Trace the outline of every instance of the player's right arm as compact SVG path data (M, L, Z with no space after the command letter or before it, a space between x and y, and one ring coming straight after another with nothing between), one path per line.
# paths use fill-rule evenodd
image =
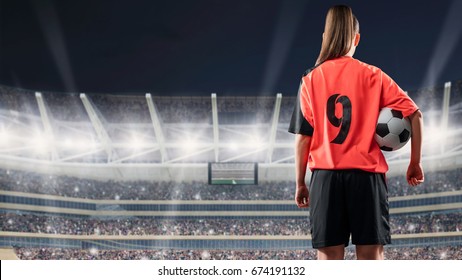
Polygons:
M421 163L422 147L422 137L423 119L423 115L419 109L409 116L411 123L411 152L410 163L406 174L406 178L409 185L416 186L424 182L424 174Z
M311 141L314 130L313 126L306 119L303 114L300 101L306 93L303 85L303 78L300 83L299 90L293 112L288 131L296 135L295 140L295 149L296 181L295 201L298 207L305 208L309 206L309 192L305 182L305 178L306 174L311 144Z

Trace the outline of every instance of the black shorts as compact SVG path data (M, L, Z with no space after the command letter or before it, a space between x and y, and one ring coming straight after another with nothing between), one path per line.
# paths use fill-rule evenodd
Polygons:
M391 243L389 220L388 191L384 174L367 172L360 170L314 170L312 176L310 184L310 215L312 242L313 248L319 248L344 244L348 247L350 234L354 245L383 245Z

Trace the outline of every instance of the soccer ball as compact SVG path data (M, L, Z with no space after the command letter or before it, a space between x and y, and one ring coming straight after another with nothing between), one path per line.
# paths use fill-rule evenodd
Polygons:
M403 118L402 112L388 108L383 108L379 115L377 124L376 129L375 138L380 147L381 150L388 151L393 151L397 150L401 148L407 143L410 138L411 134L411 127L410 122L407 118Z

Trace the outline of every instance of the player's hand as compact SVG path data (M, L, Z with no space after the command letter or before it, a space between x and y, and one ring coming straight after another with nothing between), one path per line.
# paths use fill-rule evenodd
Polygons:
M309 192L307 187L304 183L303 185L298 185L296 186L295 201L298 207L301 208L305 208L309 207Z
M416 186L424 182L424 173L422 167L420 163L410 163L407 172L406 177L407 181L410 186Z

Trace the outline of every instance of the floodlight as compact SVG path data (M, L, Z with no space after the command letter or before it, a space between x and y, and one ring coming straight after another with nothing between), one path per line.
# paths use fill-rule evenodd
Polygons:
M238 148L238 144L234 142L230 142L232 143L229 143L229 146L231 150L236 151Z

